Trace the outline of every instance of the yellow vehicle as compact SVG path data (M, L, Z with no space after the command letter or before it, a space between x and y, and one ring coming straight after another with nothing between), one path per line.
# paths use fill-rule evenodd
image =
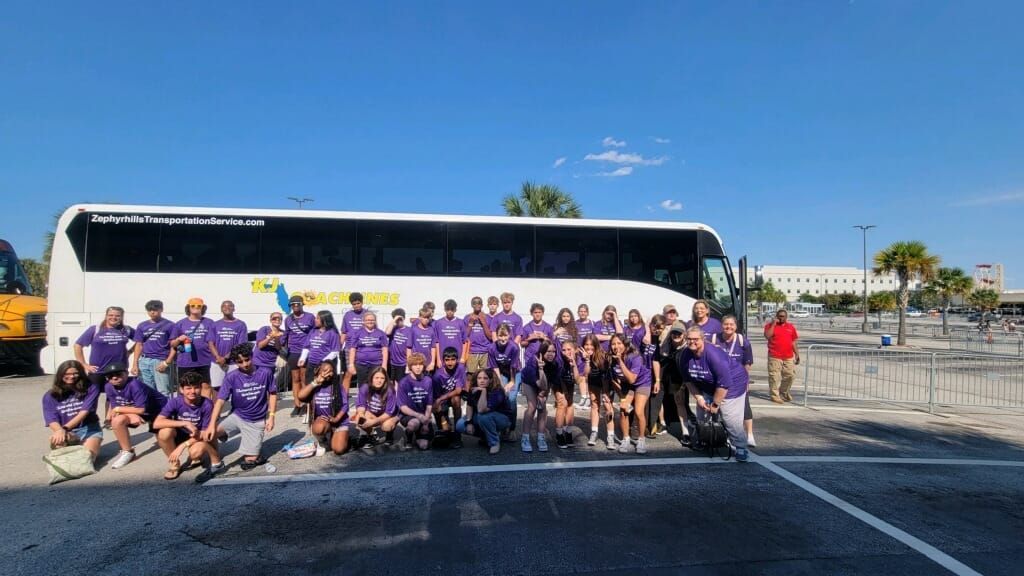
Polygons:
M17 363L25 363L35 367L39 367L39 352L46 344L46 325L47 303L45 299L32 295L30 284L13 248L8 242L0 239L0 363L6 364Z

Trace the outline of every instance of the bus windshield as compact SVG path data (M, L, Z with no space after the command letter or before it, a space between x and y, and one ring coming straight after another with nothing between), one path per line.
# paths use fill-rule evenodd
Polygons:
M31 289L26 275L20 264L15 253L8 251L0 251L0 293L11 294L31 294Z

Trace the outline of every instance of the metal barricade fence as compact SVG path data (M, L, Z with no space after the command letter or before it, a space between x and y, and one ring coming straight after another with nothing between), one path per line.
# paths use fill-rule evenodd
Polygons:
M811 398L872 401L927 405L931 412L939 405L983 407L1024 408L1024 359L1016 357L961 353L912 351L888 348L874 348L815 344L808 347L804 356L804 406L808 406Z
M957 328L950 330L949 350L963 350L963 351L1024 357L1024 334L1014 333L1004 333L1000 331L983 331L976 329Z

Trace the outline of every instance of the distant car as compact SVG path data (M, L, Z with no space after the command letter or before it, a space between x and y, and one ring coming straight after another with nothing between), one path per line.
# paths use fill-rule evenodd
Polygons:
M807 311L793 311L788 315L794 318L808 318L812 315Z
M907 317L917 318L926 316L924 312L918 309L914 308L908 308L906 313Z

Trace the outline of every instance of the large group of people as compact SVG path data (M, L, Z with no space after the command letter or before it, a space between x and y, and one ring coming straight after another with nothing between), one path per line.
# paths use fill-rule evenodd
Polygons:
M120 448L110 467L118 470L136 459L129 430L146 425L167 457L166 480L176 479L187 467L204 465L196 481L204 482L225 469L218 446L231 435L240 435L241 469L248 470L266 462L262 441L275 426L279 396L290 390L292 418L300 418L325 449L339 455L358 447L399 444L406 448L461 447L464 434L474 435L494 454L517 436L522 452L548 451L548 406L553 405L554 442L562 450L575 447L574 432L582 427L587 446L595 447L603 436L606 449L646 454L646 441L667 432L666 415L680 422L680 443L689 447L696 420L721 417L737 461L745 461L755 440L747 390L753 355L749 339L738 332L736 317L712 318L708 304L698 299L685 322L671 304L646 322L635 308L622 321L615 306L606 306L597 321L591 320L588 305L558 310L553 326L544 320L545 306L533 302L526 320L514 311L515 297L510 292L488 298L472 297L470 313L460 318L455 300L443 302L443 315L435 318L435 304L426 301L411 319L397 307L385 326L354 292L339 325L330 311L307 312L301 295L290 298L288 313L274 312L251 340L231 301L221 303L221 319L207 318L207 306L201 298L188 299L184 317L176 322L163 318L163 304L155 299L145 304L148 319L133 329L123 324L124 309L110 306L101 323L86 330L74 345L76 359L61 363L43 400L44 421L51 432L51 448L80 443L96 456L103 436L103 423L112 430ZM772 401L789 401L796 332L782 312L767 326ZM576 409L588 416L581 427L576 427ZM518 395L525 395L525 408L518 407Z

